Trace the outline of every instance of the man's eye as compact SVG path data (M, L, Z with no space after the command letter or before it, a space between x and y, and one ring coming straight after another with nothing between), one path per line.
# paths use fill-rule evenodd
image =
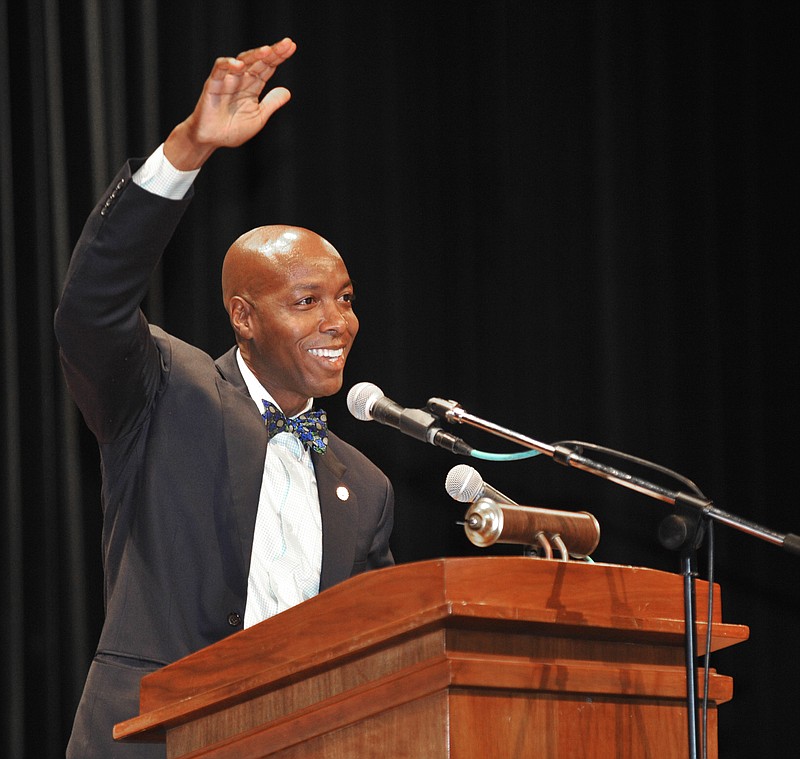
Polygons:
M352 293L346 293L341 296L340 296L342 300L349 303L353 303L355 300L355 295Z
M315 301L314 297L312 296L308 296L298 301L298 305L312 305Z

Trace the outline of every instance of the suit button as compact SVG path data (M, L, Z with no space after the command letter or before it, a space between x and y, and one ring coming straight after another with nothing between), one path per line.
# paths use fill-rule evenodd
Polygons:
M228 624L231 626L236 627L240 625L242 621L242 618L240 614L236 612L231 612L228 616Z

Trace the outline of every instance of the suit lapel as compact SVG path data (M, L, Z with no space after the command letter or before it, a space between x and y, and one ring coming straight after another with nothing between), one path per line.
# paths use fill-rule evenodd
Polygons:
M358 494L344 483L346 468L336 455L337 439L329 432L329 446L324 455L312 454L316 475L322 521L323 545L320 589L323 590L350 577L355 557L356 533L358 527Z
M241 564L246 582L252 550L255 522L259 499L268 439L266 428L250 397L236 362L234 348L219 359L216 364L221 375L216 378L222 406L223 418L234 520L241 552Z

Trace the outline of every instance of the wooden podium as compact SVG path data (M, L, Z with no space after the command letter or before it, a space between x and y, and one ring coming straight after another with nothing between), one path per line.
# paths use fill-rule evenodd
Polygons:
M142 679L139 715L115 727L115 737L126 740L165 741L169 759L253 759L257 757L349 759L445 759L657 757L663 759L688 756L682 582L680 575L633 567L524 558L485 557L433 560L362 574L256 626L240 632ZM717 705L732 698L732 679L712 672L709 684L709 757L717 757ZM747 627L722 623L719 590L715 585L712 651L747 639ZM697 581L697 617L704 618L708 584ZM697 623L698 640L705 640L706 624Z

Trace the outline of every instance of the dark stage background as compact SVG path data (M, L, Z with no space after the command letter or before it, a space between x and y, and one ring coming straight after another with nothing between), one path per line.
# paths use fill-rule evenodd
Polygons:
M726 3L618 2L199 2L0 1L0 221L2 225L2 644L2 756L60 757L102 618L98 460L95 446L64 392L50 324L71 248L92 205L127 155L145 155L190 111L214 57L291 35L300 49L273 81L292 89L295 98L248 147L216 155L199 176L195 201L162 265L146 307L152 320L217 355L232 342L217 285L222 255L239 232L275 221L308 226L330 239L344 254L357 286L361 333L346 373L345 390L360 380L373 381L404 406L422 406L431 395L458 399L467 410L545 442L578 437L647 458L691 477L719 507L782 532L800 532L797 492L798 362L797 4L748 1ZM796 742L800 568L799 559L728 528L716 528L717 568L726 620L751 626L751 641L713 657L713 666L735 678L735 700L720 709L720 750L725 758L771 755ZM326 403L334 429L370 455L393 478L398 498L393 548L398 562L477 553L455 522L464 512L444 492L445 475L460 458L348 415L342 394ZM659 546L655 533L666 506L543 458L509 464L475 464L486 480L523 503L593 511L604 532L595 559L676 571L679 559ZM454 429L481 449L508 450L502 440Z

